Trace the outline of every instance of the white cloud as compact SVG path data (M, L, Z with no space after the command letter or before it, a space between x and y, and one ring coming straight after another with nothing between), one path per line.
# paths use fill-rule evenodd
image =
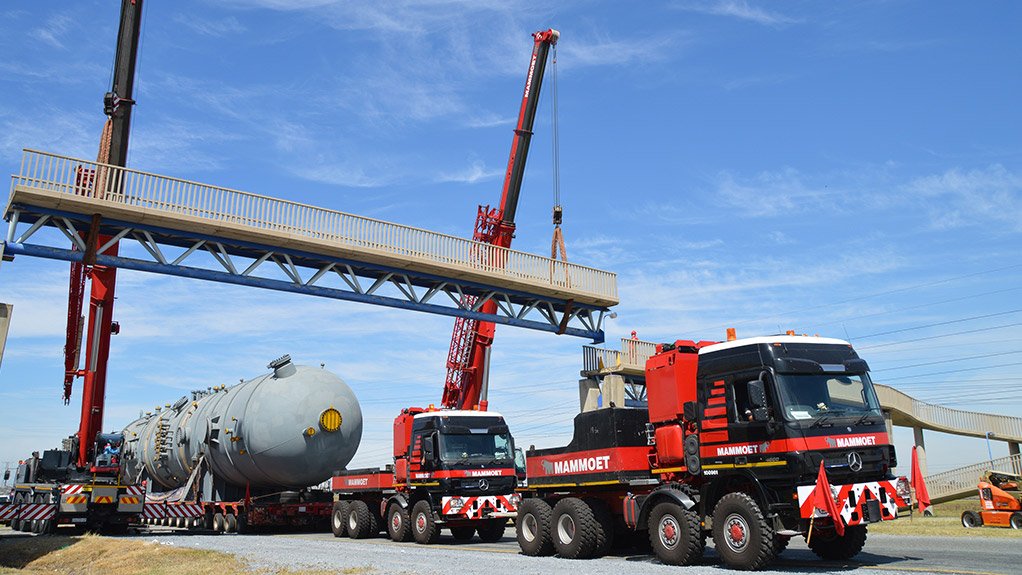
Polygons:
M717 16L731 17L752 22L763 25L777 27L797 23L801 21L776 12L773 12L751 5L745 0L718 0L710 2L684 2L675 5L682 10Z
M215 20L202 18L190 13L179 13L174 16L174 21L185 26L199 34L214 37L222 37L244 33L247 29L238 19L233 16Z
M499 176L502 172L497 169L487 169L484 162L476 160L468 167L460 171L451 173L442 173L437 177L436 181L442 183L447 182L472 184L482 181L490 180Z
M30 35L39 40L56 48L63 49L64 45L61 38L70 30L74 27L74 19L68 14L61 13L51 17L40 27L31 30Z
M1022 232L1022 174L1010 171L1000 165L992 165L987 167L968 170L954 168L940 174L918 178L902 186L902 191L930 214L932 228L943 230L979 225L990 226L991 231Z
M643 38L640 43L630 39L597 38L595 39L577 38L558 46L559 52L565 54L558 65L570 67L579 66L618 66L631 63L666 59L678 50L680 45L686 40L680 33Z

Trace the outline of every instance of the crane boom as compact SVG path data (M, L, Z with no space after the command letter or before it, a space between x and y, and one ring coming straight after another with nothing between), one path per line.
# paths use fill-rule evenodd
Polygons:
M93 218L82 263L71 267L67 339L65 350L65 403L69 399L74 376L83 376L83 391L78 443L77 465L81 468L89 467L96 436L102 429L105 395L105 387L111 335L119 329L112 319L117 268L95 264L96 245L106 245L112 238L99 232L100 217L97 213ZM104 96L104 111L110 117L101 144L101 154L108 153L108 158L100 158L100 163L121 166L126 166L131 116L132 97L140 32L143 0L122 0L121 13L117 42L112 90ZM88 327L85 331L86 342L85 367L78 371L74 357L80 347L77 337L80 332L80 311L83 305L85 274L91 278ZM109 181L100 166L93 174L78 174L91 181L95 193L99 194L122 183ZM116 257L118 246L115 242L103 253Z
M500 205L493 210L488 206L479 206L473 240L506 248L510 247L515 228L514 218L517 208L545 68L550 49L559 40L559 32L551 29L533 34L534 44L501 196ZM447 375L441 404L446 408L467 409L478 405L484 410L487 402L483 394L489 348L494 338L495 324L491 322L459 318L455 322L447 364ZM479 307L482 313L495 314L497 305L493 300L487 300ZM464 296L462 306L474 307L477 301L474 296Z

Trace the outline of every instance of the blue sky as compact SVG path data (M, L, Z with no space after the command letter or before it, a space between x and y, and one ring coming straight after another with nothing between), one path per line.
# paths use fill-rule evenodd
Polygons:
M147 0L129 165L134 168L256 192L457 235L470 235L477 204L497 202L534 31L554 27L563 33L558 48L561 184L569 260L617 272L622 302L608 328L608 343L637 330L643 340L722 339L727 326L748 337L788 330L850 339L873 367L874 376L925 401L1022 416L1022 257L1022 77L1018 73L1021 8L1013 2L980 3L884 1L854 3L709 1L647 3L424 0L357 3L326 0ZM393 415L404 405L439 402L452 322L450 318L133 272L120 273L116 314L123 332L114 338L107 398L107 428L119 428L145 409L174 400L186 391L259 375L268 361L286 352L305 364L324 363L354 387L366 415L364 440L353 466L386 463ZM17 172L22 147L95 158L102 122L102 96L109 88L119 1L42 2L6 1L0 11L0 171ZM60 404L67 264L23 257L0 268L0 300L16 305L0 379L0 462L53 446L77 428L78 406ZM491 405L507 414L520 445L555 446L568 441L584 341L500 326L492 357ZM545 84L518 215L517 249L546 254L552 232L550 83ZM927 433L931 472L985 459L985 443ZM906 463L912 432L898 429L895 440Z

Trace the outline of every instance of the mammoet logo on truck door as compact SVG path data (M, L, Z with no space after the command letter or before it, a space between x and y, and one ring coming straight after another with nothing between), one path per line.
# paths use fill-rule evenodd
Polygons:
M580 473L596 471L601 471L609 469L609 455L584 458L578 458L561 461L549 461L545 460L541 461L544 471L548 474L561 474Z

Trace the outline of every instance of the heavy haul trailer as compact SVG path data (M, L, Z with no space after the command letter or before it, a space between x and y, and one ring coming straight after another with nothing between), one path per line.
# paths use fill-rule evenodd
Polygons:
M376 536L383 527L394 541L415 541L422 544L432 544L438 540L442 529L449 529L456 540L468 541L477 533L484 542L496 541L502 538L508 519L516 516L519 496L515 492L517 480L514 443L503 417L497 412L466 410L427 410L409 407L394 420L394 464L380 469L349 470L337 474L331 479L335 499L332 523L333 535L340 537L364 538Z
M81 532L87 529L122 534L143 510L144 486L135 484L126 484L119 452L123 439L121 434L99 434L89 452L98 454L87 468L79 470L74 460L77 451L75 436L66 440L64 449L44 451L41 457L36 453L18 465L10 504L0 505L0 521L8 523L16 530L38 533L54 533L59 525L71 525Z
M142 522L149 524L211 529L220 532L243 532L264 529L309 528L326 530L332 510L332 495L328 489L313 488L349 462L361 441L362 419L360 407L351 389L338 376L321 367L295 365L287 354L266 366L273 371L231 387L219 386L184 397L133 422L126 427L125 463L130 475L146 480L148 488Z
M699 560L710 535L724 564L736 569L758 569L770 563L794 535L809 536L810 549L825 559L847 559L861 551L869 523L894 519L909 497L907 479L893 477L896 458L866 366L846 341L816 337L774 336L716 343L684 341L659 345L644 369L648 409L609 407L576 415L574 440L564 448L527 451L528 486L520 506L516 537L524 554L585 558L603 554L617 537L645 531L656 555L663 563L685 565ZM840 517L831 517L816 508L811 498L822 461ZM834 521L841 521L844 533L840 536Z

